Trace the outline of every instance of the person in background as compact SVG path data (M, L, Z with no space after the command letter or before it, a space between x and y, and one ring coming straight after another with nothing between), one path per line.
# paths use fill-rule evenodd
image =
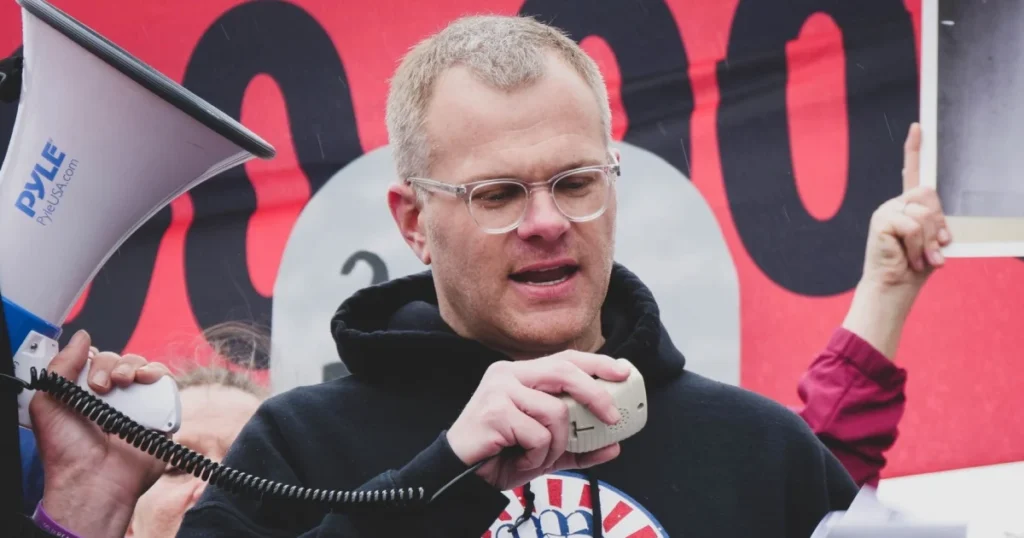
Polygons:
M267 395L266 389L244 373L221 367L199 366L174 377L181 391L182 413L182 425L173 440L215 461L221 461L240 431L253 415ZM159 478L139 498L124 536L143 538L172 538L176 535L183 516L199 499L208 483L167 463Z

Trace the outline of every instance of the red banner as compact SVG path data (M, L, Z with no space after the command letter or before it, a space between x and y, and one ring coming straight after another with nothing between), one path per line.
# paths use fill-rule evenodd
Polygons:
M320 0L245 2L231 0L179 3L150 0L90 2L65 0L54 4L252 128L279 150L275 160L258 161L206 183L178 199L135 234L101 270L73 312L68 328L87 327L101 346L173 362L182 345L207 326L232 319L269 323L279 263L296 221L312 196L351 161L388 143L383 120L387 83L401 55L419 40L460 15L479 12L527 13L565 28L599 63L610 85L616 138L662 158L695 186L714 215L735 267L739 288L740 384L788 404L796 403L796 381L844 315L860 273L869 217L877 205L901 191L902 142L917 113L920 1L654 0L581 4L567 0L444 0L427 4L395 0L364 3ZM1023 372L1017 349L1024 347L1024 331L1019 331L1024 265L1017 259L953 260L931 279L911 315L897 361L909 370L907 413L885 474L894 476L1024 459L1024 419L1014 413ZM15 1L0 3L0 55L20 46L20 14ZM0 147L5 147L16 107L0 107ZM324 230L324 241L359 231L360 222L348 222L346 229ZM706 307L692 300L689 309Z

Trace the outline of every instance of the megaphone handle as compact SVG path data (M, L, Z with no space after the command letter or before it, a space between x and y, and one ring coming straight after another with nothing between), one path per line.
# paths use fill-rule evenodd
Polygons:
M89 359L77 381L77 385L100 401L121 412L145 428L165 433L175 433L181 425L181 405L176 382L167 375L153 384L133 384L124 388L115 387L106 394L101 395L92 390L87 381L92 363ZM57 342L32 330L26 338L14 357L14 372L16 377L30 384L35 382L57 354L58 346ZM28 408L35 394L34 390L25 389L18 395L19 421L26 428L33 428ZM80 402L76 405L85 405Z

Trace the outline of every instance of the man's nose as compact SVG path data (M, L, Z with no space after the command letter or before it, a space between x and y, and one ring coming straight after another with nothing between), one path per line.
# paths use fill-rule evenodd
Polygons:
M556 240L566 233L571 225L569 221L556 205L550 191L537 190L532 193L528 201L528 206L522 222L516 231L522 239L540 238L545 241L552 241Z

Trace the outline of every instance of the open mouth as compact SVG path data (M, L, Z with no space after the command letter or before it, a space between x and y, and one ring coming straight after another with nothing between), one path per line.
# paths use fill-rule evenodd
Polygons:
M515 273L510 275L511 280L521 283L539 286L551 286L556 285L565 281L572 277L579 269L579 265L561 265L561 266L540 270L532 270Z

